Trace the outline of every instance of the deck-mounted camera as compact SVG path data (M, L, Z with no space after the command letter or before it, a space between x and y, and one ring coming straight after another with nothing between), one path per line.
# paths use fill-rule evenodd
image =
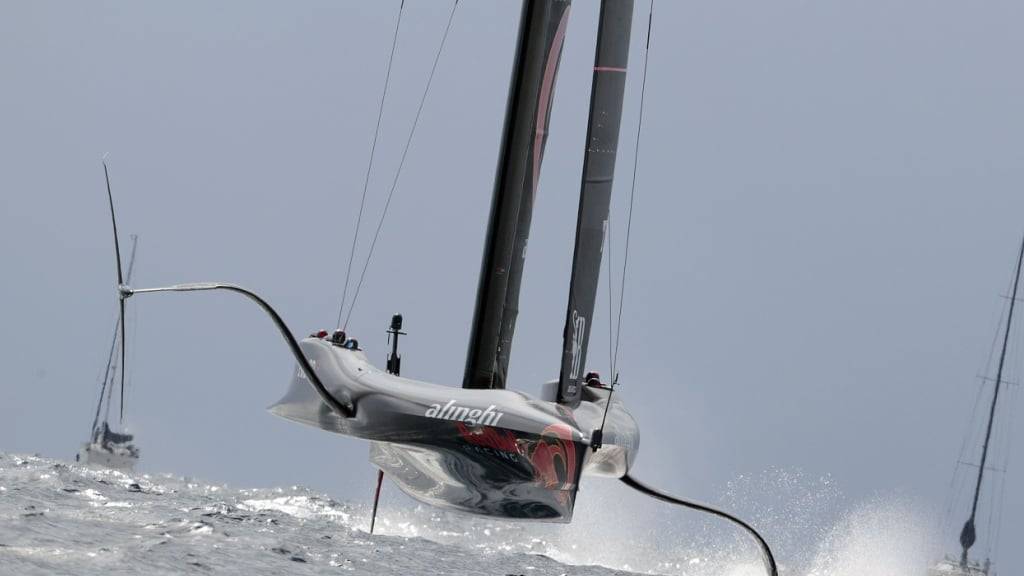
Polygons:
M392 316L389 329L387 331L392 349L387 359L386 369L389 373L400 376L401 358L398 353L398 339L399 335L406 335L401 331L403 323L403 316L399 313Z

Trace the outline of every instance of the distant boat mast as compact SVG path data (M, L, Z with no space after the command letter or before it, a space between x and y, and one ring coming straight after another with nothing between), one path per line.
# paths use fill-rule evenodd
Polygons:
M1021 273L1021 267L1024 260L1024 240L1022 240L1018 258L1002 347L999 360L995 382L995 388L989 414L986 432L973 499L970 517L966 522L960 534L960 542L962 547L961 566L966 567L968 562L968 552L976 540L975 519L982 485L997 403L1002 382L1002 376L1015 305Z

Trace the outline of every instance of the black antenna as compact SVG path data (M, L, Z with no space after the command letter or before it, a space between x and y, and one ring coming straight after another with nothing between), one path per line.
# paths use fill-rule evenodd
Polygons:
M592 432L591 439L591 448L593 452L597 452L603 445L603 432L606 423L607 417L611 404L612 396L617 385L619 376L616 372L610 385L600 427Z
M400 375L401 365L401 357L398 350L398 343L399 335L405 335L406 333L401 331L403 322L403 318L401 314L393 314L389 329L387 330L389 343L392 348L391 352L387 359L387 364L386 366L387 372L396 375Z
M126 354L125 331L125 289L122 267L118 233L110 183L108 167L104 158L103 164L112 224L117 268L117 274L119 301L119 320L121 366L120 377L120 420L123 425L124 408L125 360Z
M1002 381L1002 376L1011 328L1015 302L1016 302L1021 271L1022 262L1024 262L1024 238L1020 247L1012 293L1008 313L1006 327L995 380L995 388L991 405L981 459L979 464L978 475L972 504L971 513L962 530L960 537L960 542L963 549L961 559L961 566L966 567L968 562L968 552L976 540L975 520L985 468L996 408Z

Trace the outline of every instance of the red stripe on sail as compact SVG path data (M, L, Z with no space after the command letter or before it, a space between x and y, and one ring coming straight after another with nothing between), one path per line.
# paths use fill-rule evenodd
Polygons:
M546 131L546 120L553 95L553 89L556 71L565 35L569 13L569 7L564 13L556 31L551 48L547 56L544 74L539 97L539 105L536 119L533 155L533 174L531 194L535 194L538 186L543 142Z

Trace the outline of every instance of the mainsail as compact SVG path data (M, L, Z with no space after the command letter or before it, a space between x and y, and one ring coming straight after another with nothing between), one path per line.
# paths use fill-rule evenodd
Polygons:
M588 342L598 286L604 242L606 236L628 60L634 0L603 0L601 4L586 145L573 263L566 320L563 335L563 349L559 381L558 402L574 406L580 402L580 383L584 374Z
M521 20L487 234L463 384L464 388L505 389L510 350L518 309L519 294L535 194L539 179L558 67L568 20L570 0L524 0Z

